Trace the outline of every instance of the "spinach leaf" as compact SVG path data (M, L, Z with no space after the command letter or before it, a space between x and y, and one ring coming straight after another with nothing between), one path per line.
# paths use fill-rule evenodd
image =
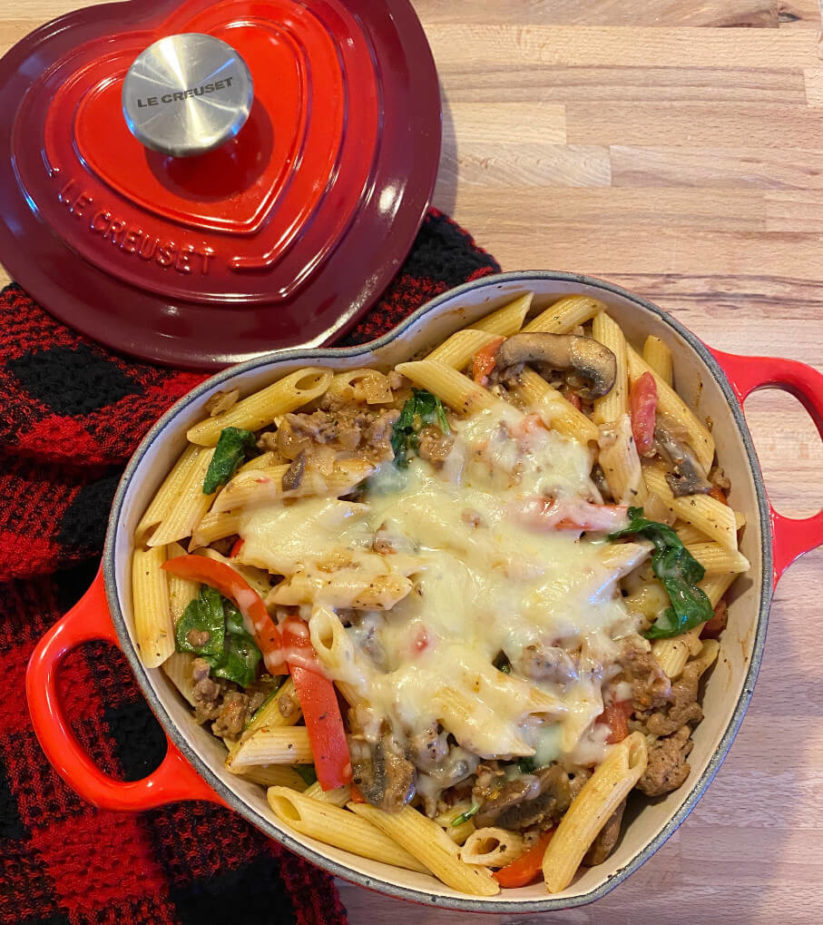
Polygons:
M247 687L254 682L257 674L257 667L261 658L261 653L251 636L245 632L241 635L229 633L226 637L226 643L220 656L214 659L207 659L212 665L212 675L236 682L242 687Z
M674 530L666 525L646 519L642 508L630 507L628 513L630 523L626 528L611 534L608 538L612 540L635 535L643 536L654 544L655 550L652 555L652 569L668 594L672 606L664 611L646 633L647 639L668 638L679 635L708 620L713 616L713 609L710 601L697 584L704 576L705 570L687 550Z
M451 432L441 400L427 390L413 389L413 396L406 401L398 419L394 424L391 442L396 465L402 469L408 466L410 453L419 450L419 432L424 426L438 425L445 435Z
M305 781L309 787L317 781L317 777L315 767L312 763L311 765L295 765L294 769L301 778Z
M233 681L243 687L250 685L256 677L261 654L252 636L246 632L241 614L234 604L221 596L218 591L206 585L201 585L199 596L188 605L175 627L175 640L178 651L190 652L204 658L211 667L211 672L214 676Z
M256 443L254 434L250 431L234 427L227 427L222 430L203 483L203 493L210 494L226 484L243 462L247 453L251 453L255 449Z
M175 626L175 637L177 651L190 652L203 657L217 656L223 651L225 638L225 619L222 598L218 591L202 584L198 598L190 602ZM200 634L208 634L204 641L197 640Z

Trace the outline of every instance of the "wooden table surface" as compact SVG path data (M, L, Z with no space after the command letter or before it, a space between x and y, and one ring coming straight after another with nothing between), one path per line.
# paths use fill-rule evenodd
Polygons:
M820 12L813 0L413 0L436 57L443 90L443 156L434 204L455 216L507 269L544 268L585 272L617 282L665 307L710 344L734 352L789 356L823 368L823 71L819 50ZM817 550L793 566L777 590L763 665L748 716L725 764L697 809L664 848L625 884L594 906L549 916L472 916L417 907L340 884L353 925L452 925L456 922L685 923L818 922L823 906L823 622L823 553ZM745 405L773 501L782 512L797 516L815 513L822 503L823 448L812 424L793 397L762 391ZM0 0L0 53L42 22L82 4L74 0Z

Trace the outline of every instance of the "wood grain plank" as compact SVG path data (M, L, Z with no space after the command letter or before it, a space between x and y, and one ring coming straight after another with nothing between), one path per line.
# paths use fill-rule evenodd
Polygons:
M823 106L823 68L808 68L804 70L804 80L806 99L808 105L813 106Z
M532 25L517 26L506 24L484 25L431 24L426 31L439 68L472 69L476 72L497 67L540 65L561 66L717 67L719 62L729 68L800 68L818 65L816 36L813 30L711 29L656 27Z
M538 200L533 194L534 186L529 175L508 174L509 186L499 185L505 191L506 214L501 214L499 193L486 191L488 186L503 178L494 165L490 165L491 178L485 181L483 190L469 190L471 202L465 207L477 210L488 209L493 221L533 223L539 224L547 235L563 236L565 228L576 229L582 226L603 228L651 228L663 226L672 229L684 229L730 231L756 231L764 229L766 212L765 194L756 190L707 190L697 198L690 189L646 188L642 189L584 188L548 188ZM458 193L458 203L462 206L463 200Z
M608 187L611 181L610 156L606 147L529 144L479 143L461 132L459 140L446 142L441 158L434 201L437 208L442 208L447 196L452 209L456 191L469 192L476 187L498 190L526 186L538 190L557 187Z
M439 0L415 0L414 4L421 19L428 23L478 24L493 25L500 22L525 25L537 22L564 25L612 25L650 27L673 26L742 26L777 28L781 22L778 0L646 0L641 4L630 4L622 0L607 0L597 3L582 3L578 0L505 0L496 4L479 3L474 0L453 0L447 4Z
M797 231L817 233L823 232L823 191L795 190L779 190L766 193L766 231Z
M611 105L608 112L601 106L591 103L568 103L566 113L567 138L573 144L600 144L705 147L735 147L742 144L753 147L796 148L817 148L823 138L823 110L807 107L762 104L647 103L641 106L618 102Z
M706 188L721 187L752 187L766 189L788 189L811 190L823 189L823 149L738 148L653 146L642 145L613 145L609 147L613 186L682 186Z
M566 140L565 106L557 103L547 103L537 107L531 102L504 102L490 103L456 102L448 101L450 119L476 144L503 142L552 145L563 144Z
M551 200L548 196L542 201L531 193L511 191L506 194L504 208L493 208L494 198L480 193L458 207L455 213L461 222L472 228L479 241L485 246L494 241L494 253L505 268L548 266L575 272L598 274L622 273L629 267L636 273L754 276L762 275L764 267L779 266L783 275L808 280L819 280L823 236L814 234L738 232L657 226L618 226L567 224L561 231L552 222Z
M803 105L808 104L808 80L800 69L728 68L712 67L694 68L587 66L519 66L493 67L470 76L449 60L439 62L441 78L446 95L452 103L463 101L496 103L501 100L537 103L579 101L627 101L712 102L781 103Z

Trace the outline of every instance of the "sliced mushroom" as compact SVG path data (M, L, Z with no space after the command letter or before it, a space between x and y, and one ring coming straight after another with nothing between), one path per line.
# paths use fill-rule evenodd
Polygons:
M672 466L672 470L666 474L666 479L675 497L680 497L693 494L708 494L713 488L706 476L705 472L690 447L676 438L659 418L655 431L655 438L659 452Z
M549 818L557 818L565 812L571 801L569 778L565 770L556 764L541 769L534 774L526 774L507 782L498 790L487 795L475 818L475 824L479 827L494 825L511 830L518 830L542 823Z
M372 745L357 737L350 738L350 747L353 769L353 780L369 803L389 812L398 812L415 795L416 775L415 768L398 742L390 732L386 732L379 741Z
M298 455L291 463L282 477L282 491L286 491L298 489L303 481L306 465L306 451L302 450Z
M613 352L591 337L534 332L513 335L503 342L496 356L496 367L503 369L522 363L536 363L552 369L570 371L569 385L576 389L583 398L588 400L606 395L611 389L616 377L616 359Z

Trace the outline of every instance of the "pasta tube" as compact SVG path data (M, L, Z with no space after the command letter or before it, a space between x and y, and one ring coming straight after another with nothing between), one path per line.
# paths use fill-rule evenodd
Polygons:
M647 762L646 738L638 732L631 734L613 748L587 781L562 819L544 855L542 869L548 891L552 893L560 892L568 886L575 874L586 852L607 821L637 782L645 770Z

